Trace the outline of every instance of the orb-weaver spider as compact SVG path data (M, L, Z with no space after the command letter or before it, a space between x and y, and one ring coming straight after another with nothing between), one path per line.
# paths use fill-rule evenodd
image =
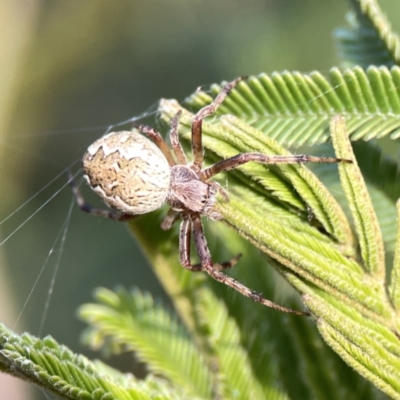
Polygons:
M161 225L163 229L169 229L176 220L182 219L179 238L179 252L181 264L190 271L204 271L214 279L232 288L259 303L286 312L301 315L308 315L308 313L297 311L275 304L221 271L232 266L240 259L240 254L227 262L217 264L213 262L202 227L201 216L207 216L214 220L222 218L213 207L218 192L229 202L227 192L218 184L209 179L221 172L230 170L251 161L265 164L319 162L330 163L344 161L349 161L336 158L301 155L269 156L259 153L242 153L227 159L220 161L209 167L203 168L204 154L202 142L202 125L203 119L213 114L221 104L233 88L242 78L238 78L224 86L212 103L204 107L194 116L191 128L192 135L191 146L193 159L189 164L180 143L177 130L180 112L172 119L170 134L171 150L157 131L151 127L143 125L135 127L143 134L133 131L112 132L99 139L89 147L83 158L84 177L89 185L113 210L103 210L92 207L85 202L76 186L74 190L80 208L86 212L120 221L124 221L160 208L165 201L171 207ZM201 262L193 265L190 259L190 244L192 235Z

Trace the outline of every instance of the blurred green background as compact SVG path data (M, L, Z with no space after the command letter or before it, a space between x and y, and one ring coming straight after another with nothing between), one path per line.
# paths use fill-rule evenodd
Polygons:
M251 0L247 1L216 0L98 0L38 1L5 0L0 3L1 36L0 117L0 221L4 219L81 156L88 145L104 133L107 126L140 114L162 97L183 99L199 86L231 79L238 76L285 69L306 72L316 69L324 72L337 63L332 38L333 28L345 24L346 1ZM60 250L60 242L53 246L67 216L72 197L71 190L67 187L0 247L0 320L20 332L25 330L38 335L50 334L74 350L96 357L79 343L79 336L85 326L76 319L75 312L80 304L90 301L92 290L100 285L112 288L121 283L127 286L136 286L162 296L162 291L124 225L87 216L74 207L44 327L40 333L40 323ZM0 225L1 242L50 198L67 181L65 173L20 211ZM10 399L46 398L38 389L12 388L13 381L0 376L0 394ZM51 258L17 325L17 318L51 250ZM131 359L110 360L116 366L126 371L132 371ZM383 4L387 11L393 12L400 7L388 0ZM96 201L86 189L88 199Z

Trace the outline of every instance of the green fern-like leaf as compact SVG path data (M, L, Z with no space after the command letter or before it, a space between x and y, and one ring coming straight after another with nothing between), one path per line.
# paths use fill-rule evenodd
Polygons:
M318 72L307 74L285 72L268 75L263 73L257 77L251 77L246 81L242 82L233 90L232 94L217 111L217 115L230 114L235 115L248 124L260 130L268 137L288 146L313 145L325 142L329 139L329 121L336 114L345 115L348 132L352 140L380 138L386 136L396 140L400 135L400 67L370 67L365 70L359 67L342 71L336 68L332 68L327 79ZM210 103L215 95L221 90L221 86L213 85L210 94L197 90L186 102L195 111Z
M20 336L7 329L4 325L0 325L0 370L6 372L33 383L65 399L82 400L140 400L184 398L166 382L150 376L146 381L139 381L130 375L125 375L109 367L105 367L100 363L94 364L83 356L74 354L66 347L58 344L53 338L47 337L42 340L27 334Z
M348 15L349 28L340 28L335 31L335 37L337 44L339 56L342 61L342 65L346 67L359 66L366 68L372 65L385 65L389 67L399 64L400 58L400 39L398 35L392 31L390 24L375 0L351 0L350 4L353 10Z
M291 317L282 324L282 318L266 317L264 308L257 309L242 301L236 301L232 308L232 297L221 291L217 296L211 291L209 285L198 288L202 294L195 305L202 324L203 336L207 336L213 361L209 366L210 370L208 377L214 391L204 398L245 399L253 398L280 399L322 398L337 399L344 394L347 399L369 399L377 398L369 386L353 373L345 368L331 351L322 345L313 327L308 321ZM98 303L84 306L81 310L81 317L90 324L89 344L99 345L98 336L118 347L122 342L128 348L136 351L151 370L168 377L174 386L187 389L190 385L193 399L193 388L190 384L197 375L193 369L181 368L188 365L186 344L181 349L171 345L176 351L174 355L175 364L160 362L170 350L164 345L170 336L168 323L158 335L145 338L148 333L145 323L143 333L133 329L129 337L124 333L124 321L129 313L132 324L140 325L143 321L142 311L149 315L157 327L164 325L166 318L158 316L167 311L161 311L162 307L151 301L152 306L145 310L140 305L145 297L146 304L150 298L136 290L129 293L120 289L116 294L103 289L96 294ZM339 371L345 369L343 379L325 373L316 363L319 358L323 364L339 367ZM293 358L279 359L288 355L289 347L293 350ZM296 356L301 355L301 363L296 364ZM348 383L348 387L343 384L344 376ZM153 345L140 346L147 341ZM287 380L282 386L282 379ZM131 304L139 305L138 309ZM128 307L120 307L124 303ZM174 341L182 339L175 337Z
M151 371L166 377L178 387L185 389L192 396L210 398L218 394L224 398L271 398L280 399L285 398L274 382L272 371L264 370L264 382L260 382L253 376L255 372L246 349L242 347L240 329L236 322L228 313L224 304L209 290L202 290L202 295L195 307L201 312L202 330L206 329L213 360L208 369L203 357L184 331L182 326L171 322L171 318L161 306L154 303L148 295L143 295L136 289L129 294L121 289L115 293L103 289L95 295L101 304L85 305L81 310L81 317L92 326L89 343L99 344L98 335L116 344L122 344L135 351L140 358L146 362ZM176 334L177 329L181 334Z
M353 147L359 166L363 173L375 212L378 218L380 228L382 233L384 244L387 269L391 267L396 245L396 237L397 231L394 222L394 215L396 214L395 203L397 182L393 182L391 178L396 175L397 164L393 158L387 158L377 144L363 142L353 143ZM344 209L347 215L351 215L343 189L338 179L337 171L329 166L320 164L312 168L339 202ZM324 144L317 152L317 154L326 154L328 146ZM383 171L390 171L387 174Z
M80 310L81 317L96 329L89 334L91 343L98 347L104 347L104 338L113 337L113 344L125 347L136 350L137 355L148 363L154 373L161 374L180 387L184 388L188 394L206 398L211 395L211 388L210 383L212 379L202 355L190 340L188 334L180 324L173 318L159 305L153 302L152 298L137 291L131 294L121 289L115 293L103 289L97 291L96 297L103 305L86 305Z

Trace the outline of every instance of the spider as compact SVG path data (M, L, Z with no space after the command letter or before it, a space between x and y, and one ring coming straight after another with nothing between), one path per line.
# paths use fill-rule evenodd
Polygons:
M112 132L102 137L90 146L83 158L84 177L88 184L112 210L95 209L85 202L77 187L73 185L74 193L79 207L86 212L120 221L126 221L139 215L148 213L159 208L166 202L171 207L160 226L165 230L170 229L175 221L182 219L179 237L179 255L182 266L191 271L204 271L214 279L234 289L249 298L266 306L297 315L308 315L308 313L294 310L275 304L231 277L226 275L222 271L235 265L241 256L241 253L228 262L213 263L202 226L201 217L206 216L217 221L222 217L213 209L219 192L225 200L229 201L228 194L220 185L209 179L222 172L230 170L251 161L265 164L348 161L336 158L301 155L269 156L259 153L242 153L227 159L222 160L207 168L203 168L204 154L202 143L202 121L214 113L237 83L244 78L240 77L224 86L212 103L203 108L194 116L191 128L191 140L192 162L188 162L179 140L178 131L179 113L172 119L170 133L171 150L158 131L149 126L141 125L136 127L139 132L133 131ZM201 262L193 265L190 258L191 235Z

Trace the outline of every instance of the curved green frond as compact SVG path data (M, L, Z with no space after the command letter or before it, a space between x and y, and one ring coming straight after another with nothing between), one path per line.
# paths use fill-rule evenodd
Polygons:
M223 377L220 393L224 399L241 399L245 400L250 398L259 399L265 398L272 399L287 399L288 397L277 379L276 369L269 358L268 346L258 348L259 353L256 359L243 342L243 328L233 316L229 314L229 310L223 299L211 291L207 291L199 300L197 306L204 325L209 330L209 342L215 357L215 373ZM262 363L263 371L258 371L253 364L255 360Z
M362 392L364 400L376 398L370 388L350 371L343 372L349 386L343 384L343 379L325 373L321 366L325 363L343 370L344 366L328 348L324 347L311 324L307 320L294 317L282 320L280 314L265 315L265 308L254 309L254 305L241 301L232 301L232 296L217 289L218 295L207 289L195 304L213 351L212 379L219 374L222 378L216 393L205 398L215 398L216 394L225 399L293 399L314 398L338 399L345 393L347 399L359 399ZM182 389L182 380L192 381L191 371L181 367L188 364L184 352L179 350L175 357L177 364L154 364L154 355L159 350L158 361L165 357L162 353L169 350L163 344L171 337L167 325L159 333L150 352L137 344L148 331L145 327L143 333L133 329L130 338L120 334L123 330L112 328L117 326L119 319L126 319L126 312L121 312L118 302L141 302L143 297L140 291L112 293L102 289L97 295L99 303L84 306L82 310L83 317L89 324L93 334L91 338L96 346L100 344L96 337L100 336L118 347L124 344L125 350L135 349L141 355L141 359L148 363L149 370L170 377L173 385ZM136 311L130 308L131 319L139 325L144 321ZM152 301L148 312L155 312L161 308ZM170 367L176 369L171 375ZM294 353L288 353L289 348L293 349ZM179 380L172 379L179 374ZM286 355L287 360L280 359ZM111 323L109 315L113 315Z
M342 186L346 195L354 221L361 249L361 255L364 267L378 278L382 285L382 290L384 290L385 265L383 239L377 218L363 177L355 159L351 145L348 139L344 117L336 116L332 121L331 129L332 135L332 140L338 157L353 160L352 165L339 164L339 170Z
M384 319L367 317L364 311L359 312L354 308L348 308L337 298L328 295L318 290L312 291L299 281L296 282L303 287L304 299L309 308L313 311L317 320L317 325L324 338L345 361L387 394L394 398L400 398L400 350L397 333L399 326L398 316L392 306L397 294L397 277L398 273L396 263L392 277L393 282L389 291L392 299L387 298L387 292L385 286L385 264L382 237L375 213L364 182L356 163L352 165L339 165L339 170L344 191L349 202L352 216L355 221L356 229L360 244L363 264L369 273L363 277L364 284L373 286L375 291L375 297L382 299L382 305L386 311L380 315ZM337 116L332 121L332 137L337 156L353 159L352 150L345 128L344 118Z
M143 294L137 289L130 293L121 288L115 293L105 289L97 289L96 298L101 304L87 304L80 308L80 315L83 320L90 324L89 344L99 347L103 347L106 340L110 340L114 348L123 347L129 350L135 350L138 357L149 365L151 371L167 378L177 387L182 387L189 395L207 398L211 393L211 383L213 378L201 354L190 339L187 332L161 305L154 302L151 296Z
M393 221L393 215L395 215L395 202L400 196L400 181L398 178L400 170L396 160L392 157L388 157L374 141L368 142L360 141L351 143L359 166L362 171L373 205L375 212L377 215L384 241L387 258L389 263L395 248L396 236L396 227ZM338 178L338 171L330 165L326 164L315 164L310 167L326 186L346 212L346 215L350 216L350 211L342 187ZM316 155L325 155L331 151L331 144L325 144L307 151L315 151ZM388 141L391 149L396 148L394 143Z
M337 29L334 34L337 44L339 56L342 61L342 65L346 67L359 66L366 68L372 65L385 65L389 67L399 64L400 58L400 39L398 35L394 33L387 18L382 12L378 3L374 0L351 0L350 3L353 11L348 13L347 19L350 27Z
M389 329L383 329L380 324L376 324L353 310L346 309L343 305L331 298L327 299L325 296L305 295L304 299L315 315L318 329L326 341L347 363L393 399L400 399L400 373L399 354L396 335Z
M196 304L203 322L203 329L208 329L209 343L213 351L213 367L208 371L202 355L189 339L187 334L168 314L161 306L156 304L149 295L144 295L136 289L130 293L120 290L116 293L101 288L96 295L99 304L87 304L81 308L81 316L90 326L89 344L104 346L99 340L99 336L104 340L110 341L113 347L123 346L127 350L134 350L141 360L146 363L152 372L165 377L175 386L185 390L188 394L206 398L212 398L212 382L219 375L223 377L216 392L225 399L237 399L260 398L283 399L287 398L281 391L276 383L276 376L267 370L262 371L264 379L261 383L257 380L247 349L243 348L241 342L241 331L235 320L229 316L225 305L210 291L203 291L203 295ZM129 326L125 323L129 318Z
M329 140L329 121L336 114L342 114L346 119L347 130L352 140L369 140L386 136L396 140L400 135L400 68L396 66L391 68L371 66L365 70L359 67L342 71L337 68L332 68L327 78L317 72L306 74L285 71L281 73L264 74L253 76L237 85L230 96L217 110L216 115L231 114L236 115L241 120L263 132L266 136L288 146L315 145ZM185 101L195 111L210 103L221 89L220 85L213 85L210 94L198 90Z
M393 217L396 213L395 204L400 195L400 167L397 160L386 155L376 143L359 141L361 142L353 143L353 149L359 166L365 179L375 212L377 216L384 240L387 260L390 264L390 258L396 247L396 225L394 224Z
M67 347L58 344L51 336L40 340L26 333L20 336L0 324L0 371L4 371L37 385L50 392L58 395L62 398L74 400L142 400L183 399L180 393L175 390L166 382L150 376L144 381L138 381L131 375L125 375L109 367L105 369L99 364L92 363L86 357L72 353Z

